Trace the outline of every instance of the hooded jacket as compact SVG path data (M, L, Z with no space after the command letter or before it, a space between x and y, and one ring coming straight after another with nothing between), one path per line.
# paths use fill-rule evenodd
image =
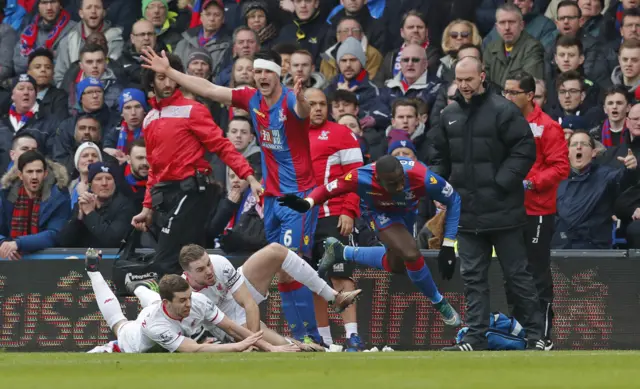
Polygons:
M310 77L307 84L303 88L312 88L323 89L326 85L326 80L322 73L314 72L310 74ZM292 75L288 73L283 77L282 83L289 88L293 88L294 84L294 79Z
M375 78L382 64L383 57L380 51L368 43L367 37L363 35L361 42L366 59L366 64L365 69L371 78ZM338 75L339 71L335 57L337 53L340 43L336 43L320 54L321 58L320 71L325 79L331 79Z
M262 178L261 154L261 150L254 138L248 145L245 150L241 151L242 155L247 161L254 171L254 175L258 181ZM213 169L214 178L219 182L224 190L230 187L230 183L228 178L229 170L230 169L217 155L213 154L210 158L210 163Z
M221 69L226 52L232 47L232 43L231 38L223 26L220 31L216 34L216 38L208 41L203 48L209 52L212 62L211 74L217 74ZM179 57L186 69L189 60L189 56L193 50L201 48L198 41L198 35L203 28L199 26L190 29L182 33L182 38L176 46L173 53Z
M458 90L453 102L442 111L440 118L440 125L430 130L428 136L434 147L435 154L431 161L433 171L449 181L458 192L462 202L459 230L465 232L480 232L493 231L518 227L526 223L523 181L536 160L536 150L533 135L528 124L517 107L505 98L486 91L473 97L468 103Z
M48 175L44 180L40 205L39 220L39 233L16 238L18 249L21 253L29 253L56 246L58 234L70 216L70 197L66 187L68 183L67 173L63 166L49 160L47 161ZM18 176L18 170L16 165L1 178L2 191L0 193L0 241L6 241L11 240L11 224L13 217L14 204L17 199L19 189L22 184Z
M76 24L66 37L61 40L58 50L56 52L56 58L54 70L54 80L55 84L60 84L65 76L66 72L73 63L79 60L80 51L84 45L83 32L83 22ZM108 46L108 53L107 57L112 60L117 60L122 54L124 44L122 32L122 28L117 26L112 26L109 21L104 20L102 29L101 30L105 36Z
M615 85L625 85L624 82L624 77L620 66L616 66L613 71L611 75L611 82ZM636 83L630 86L626 86L628 90L628 92L632 95L636 93L636 91L640 85L640 78Z
M384 52L386 48L385 24L379 19L374 19L371 14L366 4L355 14L349 16L344 8L328 20L329 28L331 31L327 36L325 47L328 47L336 43L337 27L341 19L345 17L350 17L356 19L362 27L364 33L368 38L370 46L371 45L379 51Z

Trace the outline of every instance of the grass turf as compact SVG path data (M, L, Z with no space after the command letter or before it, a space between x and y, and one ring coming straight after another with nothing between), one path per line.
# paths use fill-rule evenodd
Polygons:
M549 353L535 352L511 352L453 353L431 352L356 353L308 353L286 354L247 353L235 354L128 354L0 353L0 387L15 389L102 388L171 389L230 388L272 389L293 388L309 389L442 388L489 389L508 388L640 388L640 352L621 352L611 351L589 352L558 351Z

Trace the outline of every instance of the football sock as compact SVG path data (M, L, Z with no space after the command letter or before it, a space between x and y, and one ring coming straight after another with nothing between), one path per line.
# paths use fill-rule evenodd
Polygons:
M386 248L381 246L375 247L361 247L345 246L343 255L345 260L371 267L384 270L383 259L386 253Z
M441 302L443 297L439 292L430 272L424 261L422 255L417 261L409 262L405 261L405 266L409 277L419 290L435 304Z
M333 341L331 333L330 328L329 326L325 327L319 327L318 330L321 336L324 343L328 346L332 345Z
M353 334L358 334L358 327L356 322L352 322L354 323L346 323L344 324L347 340Z
M121 321L126 319L123 313L117 298L105 280L100 272L87 272L90 279L97 303L101 313L109 327L112 329L114 325Z
M161 300L160 295L157 293L144 286L138 286L134 291L135 296L137 297L142 307L145 308L155 302Z
M320 278L315 270L303 259L291 250L290 249L282 265L282 270L283 270L297 281L305 285L312 291L328 301L333 301L335 298L335 292L324 280Z
M278 283L278 287L281 296L283 312L291 330L293 337L299 340L303 339L305 335L309 335L317 341L321 339L316 322L313 300L313 294L309 288L297 281L289 283Z

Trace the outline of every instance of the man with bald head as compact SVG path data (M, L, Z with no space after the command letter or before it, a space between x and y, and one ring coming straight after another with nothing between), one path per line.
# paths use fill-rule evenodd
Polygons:
M400 72L391 79L387 80L383 92L383 99L386 105L390 107L393 101L399 98L418 98L426 102L430 109L434 105L438 91L442 83L435 73L428 73L428 61L426 51L418 44L413 43L406 46L400 55Z
M305 96L311 108L310 117L309 141L314 174L317 186L323 186L343 176L353 169L363 166L363 156L356 136L345 126L328 121L328 102L323 90L310 88L305 91ZM355 194L347 194L330 200L320 208L315 233L311 264L316 270L319 261L324 253L323 243L326 238L333 237L348 245L355 218L359 216L359 197ZM346 333L347 343L345 348L351 351L362 351L365 347L358 335L355 304L342 312ZM347 291L355 290L355 284L351 278L355 267L353 263L336 265L328 274L336 289ZM331 335L326 301L316 295L314 301L318 329L326 345L333 343Z
M526 223L523 182L536 159L536 146L530 127L517 106L503 97L484 90L485 76L479 58L467 57L461 59L455 66L455 81L459 88L451 102L441 113L440 124L431 130L429 135L436 151L429 162L432 170L450 182L460 195L462 202L458 239L461 275L465 285L466 319L469 329L460 344L443 349L447 351L475 351L489 348L485 334L488 329L490 312L488 271L494 247L506 281L514 295L515 312L520 313L517 318L526 330L529 349L545 350L542 334L542 317L539 307L536 288L531 275L527 270L527 256L523 228Z
M143 48L147 47L154 48L158 53L165 48L158 44L156 32L152 23L146 19L142 19L133 24L132 31L130 37L130 41L125 44L121 57L116 61L124 70L127 80L127 87L133 87L141 89L141 73L142 69L141 64L140 54Z

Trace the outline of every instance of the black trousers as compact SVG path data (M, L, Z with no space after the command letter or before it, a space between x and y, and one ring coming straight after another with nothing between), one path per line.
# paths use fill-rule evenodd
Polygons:
M527 269L532 276L537 290L540 310L543 318L543 336L547 338L551 337L553 320L554 314L552 305L553 301L553 281L550 260L550 245L554 231L555 215L546 215L544 216L527 216L527 224L524 229L524 236L527 253L528 264ZM515 297L509 287L508 283L505 282L507 301L511 311L511 315L520 321L522 314L516 307L515 302Z
M458 249L461 275L464 282L464 289L466 305L466 322L469 327L469 332L464 336L464 341L470 343L477 349L487 348L485 333L488 328L491 311L489 281L489 267L492 261L492 250L494 246L505 278L514 296L514 303L522 314L519 320L527 332L527 338L536 340L542 338L542 317L539 307L536 289L532 276L527 270L527 260L525 243L523 237L523 228L519 227L495 232L474 233L460 232L458 236Z
M154 211L153 226L158 240L154 261L153 270L157 272L159 277L165 274L181 274L182 270L178 261L180 249L184 246L191 243L198 244L204 247L206 242L206 223L215 204L217 190L214 185L205 185L205 191L200 192L196 190L184 191L178 186L167 187L152 193Z

